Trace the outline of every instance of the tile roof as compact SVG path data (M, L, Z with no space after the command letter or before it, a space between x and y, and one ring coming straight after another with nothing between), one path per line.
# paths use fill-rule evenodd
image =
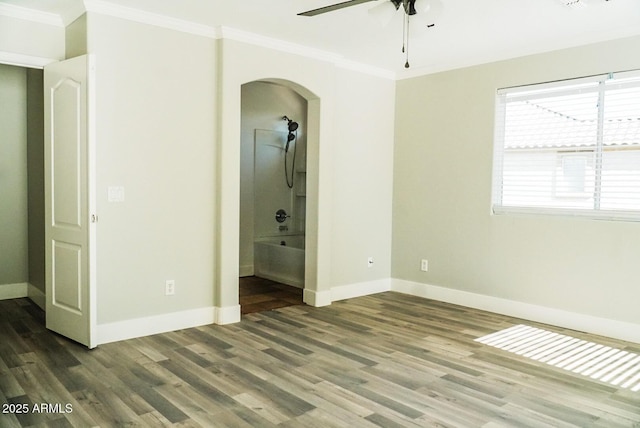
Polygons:
M581 148L596 147L597 120L581 120L549 109L529 101L510 102L507 107L507 117L505 133L505 149L546 149ZM620 118L605 120L603 138L603 144L610 147L615 146L640 146L640 117Z

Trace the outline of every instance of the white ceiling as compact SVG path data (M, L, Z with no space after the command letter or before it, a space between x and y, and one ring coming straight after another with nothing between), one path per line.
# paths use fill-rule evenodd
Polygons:
M383 29L369 18L368 10L386 0L377 0L315 17L299 17L296 13L341 2L345 0L87 0L87 4L93 3L111 3L125 7L139 9L213 27L224 26L337 54L341 58L395 73L400 77L444 70L640 34L640 0L587 0L589 5L579 8L566 7L561 0L441 0L445 8L434 28L410 40L410 70L404 68L404 56L401 52L402 40L402 13L398 12L390 24ZM3 3L58 14L64 14L82 7L82 0L0 0Z

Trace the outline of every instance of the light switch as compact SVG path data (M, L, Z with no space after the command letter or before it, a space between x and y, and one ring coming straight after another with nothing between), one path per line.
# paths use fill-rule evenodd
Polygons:
M108 189L108 201L111 202L124 202L125 197L124 192L124 187L118 186L109 186Z

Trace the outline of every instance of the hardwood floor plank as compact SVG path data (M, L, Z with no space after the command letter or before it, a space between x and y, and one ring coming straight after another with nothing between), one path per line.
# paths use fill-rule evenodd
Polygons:
M222 365L222 371L228 375L233 377L239 383L252 390L261 399L271 403L280 411L292 417L296 417L314 409L314 406L290 393L255 375L239 365L229 363Z
M206 345L208 349L212 348L215 350L220 351L220 355L224 357L229 354L223 353L233 347L233 345L228 343L216 336L209 326L200 327L191 329L183 330L182 333L192 339L194 343Z
M133 426L141 424L141 420L136 413L131 410L115 393L104 388L95 388L94 390L80 391L73 394L75 400L89 416L93 422L83 426Z
M6 403L10 405L19 405L19 411L10 413L10 416L18 422L19 426L32 426L38 424L43 424L46 422L42 414L38 413L33 413L29 411L25 412L23 406L27 406L27 410L33 408L34 403L28 395L24 395L6 399ZM2 418L4 419L5 415L3 413Z
M213 385L190 371L182 365L172 360L169 360L158 363L191 386L196 391L204 396L208 397L223 407L233 407L235 404L234 400L228 395L221 391Z
M258 327L261 324L257 323L252 324L246 324L243 326L245 330L255 335L268 340L269 341L274 342L281 346L285 348L301 355L308 355L313 352L302 346L293 343L288 340L282 338L277 336L274 332L270 332L266 329L264 330Z
M473 341L477 338L526 321L434 301L388 292L334 303L323 309L298 304L266 312L243 315L241 323L224 326L212 325L103 345L91 351L44 329L42 312L25 298L0 302L0 335L0 403L71 403L73 413L0 414L0 427L61 426L272 427L532 427L640 427L640 394ZM636 353L640 345L528 322L531 326ZM264 291L255 282L252 297Z
M408 426L406 421L397 422L387 417L377 413L373 413L373 414L366 416L365 419L379 427L386 428L405 428ZM412 425L415 426L420 426L418 425Z
M228 410L224 403L220 403L213 399L202 394L196 389L185 383L170 385L164 385L156 388L157 391L183 411L192 420L204 426L208 426L215 422L215 415Z
M508 402L502 408L502 413L496 418L485 426L490 427L519 426L521 425L534 428L547 428L551 427L558 428L575 428L575 425L553 418L529 408L522 407L514 403Z
M311 400L312 403L318 407L322 407L327 408L326 402L331 403L332 406L338 407L351 414L361 417L366 417L374 413L366 399L348 390L326 381L321 382L313 385L311 390L313 394L317 396L319 400Z
M303 290L298 288L289 286L265 279L256 277L241 277L239 280L239 300L242 315L273 310L294 305L303 305Z
M282 324L283 324L300 329L307 328L307 325L303 323L297 321L291 317L285 315L283 311L268 311L261 314L262 318L266 320L266 319L271 320L275 320Z
M280 425L281 426L287 428L343 428L348 425L342 421L338 420L331 414L320 409L315 409L310 412L290 420ZM359 426L375 428L375 425L365 425L361 423Z
M13 368L21 366L22 362L18 355L10 346L6 345L6 343L10 343L11 339L6 338L2 338L0 344L0 358L5 366L9 368Z
M305 365L306 363L304 358L290 351L281 351L277 349L269 348L261 351L273 358L277 359L281 363L286 366L293 368L294 367L300 367Z
M414 391L428 385L435 380L441 377L433 375L424 370L421 371L410 368L400 362L398 363L394 362L390 363L389 362L371 367L362 368L364 372L403 387Z
M378 363L373 360L345 350L340 344L332 345L321 340L314 339L303 333L291 333L291 336L304 341L311 347L317 348L325 353L327 352L334 358L339 359L345 359L363 366L372 366Z
M266 403L257 398L249 392L243 393L232 397L240 404L257 413L261 417L268 421L272 424L277 425L288 420L289 417L276 409L272 408Z
M3 368L0 364L0 391L5 399L8 398L12 398L25 395L25 392L19 383L8 368Z

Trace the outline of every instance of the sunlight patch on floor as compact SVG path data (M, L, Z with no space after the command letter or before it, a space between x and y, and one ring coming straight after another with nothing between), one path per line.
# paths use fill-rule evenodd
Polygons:
M521 324L475 339L475 341L519 355L537 361L616 386L628 389L635 392L640 391L640 355L626 351L525 325Z

